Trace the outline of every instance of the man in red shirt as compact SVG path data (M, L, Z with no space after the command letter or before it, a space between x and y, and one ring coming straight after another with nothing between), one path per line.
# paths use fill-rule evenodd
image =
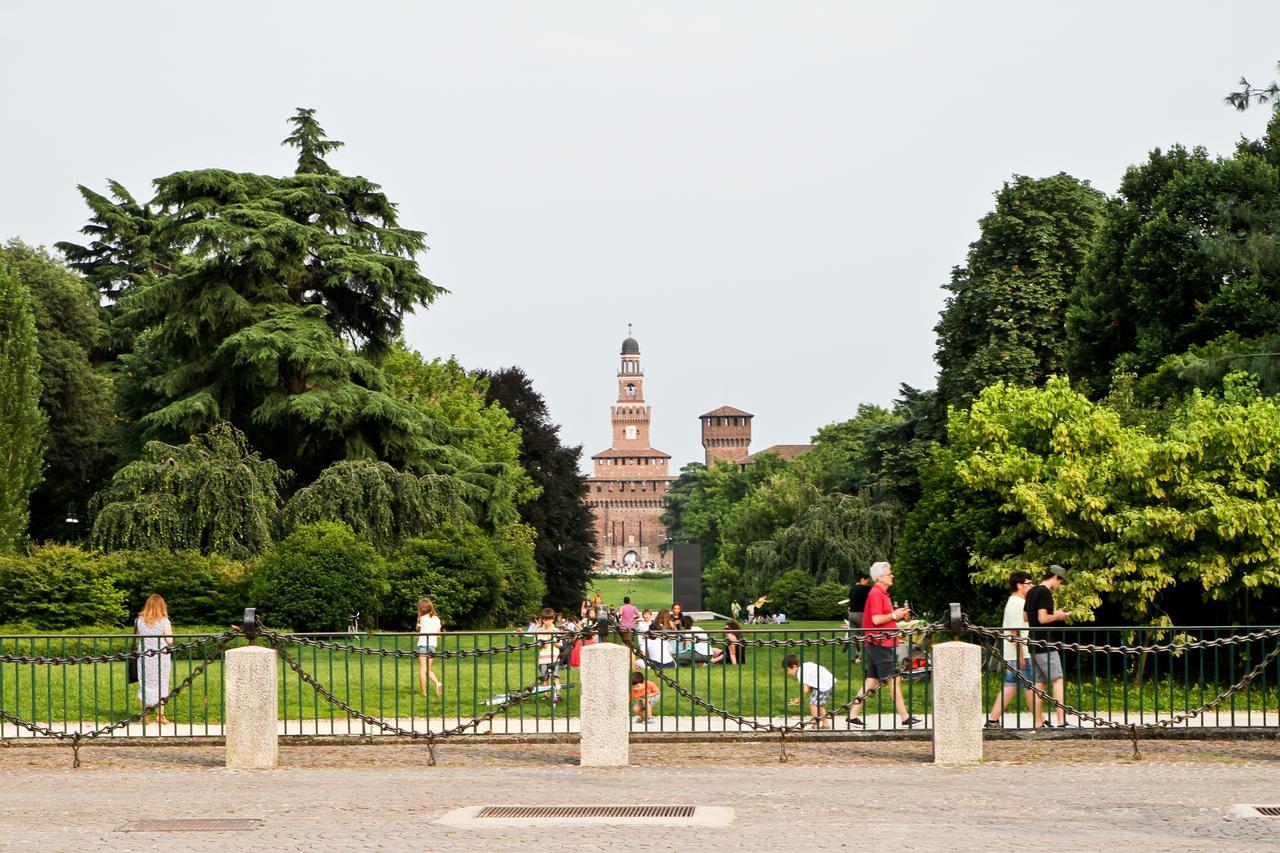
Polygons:
M867 597L862 625L865 642L865 669L864 694L887 680L901 724L910 727L922 721L909 714L902 699L896 662L897 635L886 633L897 630L897 622L911 616L908 608L894 608L888 594L893 582L892 568L888 562L877 562L871 566L869 573L873 585ZM848 722L851 726L865 727L866 723L860 718L863 702L858 702L849 711Z

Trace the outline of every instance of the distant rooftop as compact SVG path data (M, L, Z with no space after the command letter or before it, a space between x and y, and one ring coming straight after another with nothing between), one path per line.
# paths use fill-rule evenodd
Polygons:
M754 417L749 413L731 406L725 405L702 415L698 417L720 417L724 416L737 417Z
M753 464L759 456L766 454L774 454L786 461L790 461L814 449L815 445L809 444L781 444L771 446L748 456L738 462L741 464Z

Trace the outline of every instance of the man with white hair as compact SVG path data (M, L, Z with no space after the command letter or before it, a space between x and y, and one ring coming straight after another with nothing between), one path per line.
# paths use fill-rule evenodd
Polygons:
M904 704L896 671L896 648L899 641L896 632L898 620L909 618L911 612L906 608L894 608L888 594L893 582L892 568L889 562L877 562L870 567L869 574L873 584L867 598L863 619L865 650L865 667L864 694L887 680L901 724L908 727L919 724L921 720L909 714ZM848 718L850 726L865 727L866 723L861 719L862 701L851 707Z

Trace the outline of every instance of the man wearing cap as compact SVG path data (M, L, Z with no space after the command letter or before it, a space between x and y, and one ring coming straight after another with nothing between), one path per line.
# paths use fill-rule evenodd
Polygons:
M1052 624L1066 622L1069 613L1055 609L1054 592L1066 582L1066 571L1062 566L1050 564L1041 581L1026 594L1025 610L1034 650L1034 640L1055 641L1061 639L1057 633L1045 629ZM1058 727L1067 727L1064 706L1064 684L1061 657L1058 650L1043 649L1032 654L1033 679L1040 690L1045 691L1047 685L1055 703ZM1053 727L1045 718L1044 699L1037 693L1034 704L1033 721L1037 727Z

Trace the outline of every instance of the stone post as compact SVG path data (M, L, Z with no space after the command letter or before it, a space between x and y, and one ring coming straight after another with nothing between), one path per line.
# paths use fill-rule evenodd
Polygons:
M941 765L967 765L981 762L983 753L983 726L981 648L975 644L954 641L935 644L932 650L934 720L933 725L934 763Z
M224 656L226 767L236 769L274 769L278 762L278 733L277 654L274 649L256 646L248 646L228 650Z
M607 643L598 643L581 649L580 742L580 766L626 766L629 762L629 704L630 650L622 645Z

